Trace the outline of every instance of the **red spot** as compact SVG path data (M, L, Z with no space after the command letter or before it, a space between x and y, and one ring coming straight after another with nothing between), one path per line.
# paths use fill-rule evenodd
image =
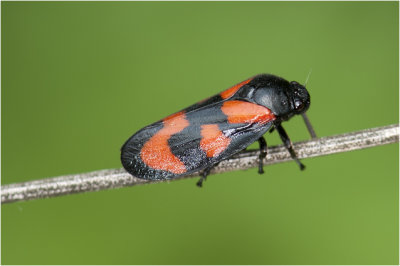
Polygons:
M178 159L172 152L168 144L168 141L171 136L181 131L188 126L189 126L189 122L185 118L184 112L179 112L168 117L163 120L164 127L148 140L143 146L140 155L143 162L148 166L154 169L168 171L177 174L181 174L186 172L187 170L183 162Z
M247 102L234 100L235 101L229 101L225 102L221 108L224 114L227 115L229 123L258 123L263 124L275 119L275 115L268 108L255 104Z
M232 96L244 85L250 82L251 79L248 79L224 91L220 93L220 96L224 99L230 98Z
M213 157L217 156L227 148L230 143L230 139L223 134L219 129L218 125L214 124L209 124L205 125L201 125L201 134L202 138L200 142L200 146L202 150L206 152L208 158L209 157Z

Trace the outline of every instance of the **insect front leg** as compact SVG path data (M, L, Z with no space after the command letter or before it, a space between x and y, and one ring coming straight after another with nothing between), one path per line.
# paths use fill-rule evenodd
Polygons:
M264 173L263 166L263 159L266 158L267 154L267 143L264 137L261 137L258 139L260 152L259 157L259 167L258 172L259 174L263 174Z
M291 141L283 127L282 128L281 124L275 124L275 128L276 128L280 136L280 137L284 144L286 148L289 152L292 158L293 159L294 159L299 166L301 171L305 169L305 165L301 163L299 159L297 157L292 145Z

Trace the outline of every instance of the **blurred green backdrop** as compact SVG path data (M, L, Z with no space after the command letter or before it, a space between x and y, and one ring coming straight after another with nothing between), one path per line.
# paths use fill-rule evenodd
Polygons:
M398 123L398 82L398 2L62 2L2 2L2 51L1 131L2 185L53 176L120 167L119 150L126 139L142 127L258 73L271 73L303 83L312 67L308 86L311 96L309 115L320 137ZM293 162L266 167L266 175L258 175L256 169L210 176L202 190L195 187L195 179L2 205L1 259L3 264L397 264L399 259L398 230L398 145L387 146L304 160L307 170L301 173ZM308 135L301 118L297 117L284 124L293 141L305 140ZM275 132L268 137L269 145L281 144Z

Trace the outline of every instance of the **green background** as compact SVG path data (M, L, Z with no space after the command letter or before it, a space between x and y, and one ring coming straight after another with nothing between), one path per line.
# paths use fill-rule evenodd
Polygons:
M312 67L312 73L307 86L311 95L311 106L308 113L319 137L398 123L398 76L398 2L390 2L80 2L2 2L2 51L1 133L2 185L53 176L120 167L119 150L125 140L142 127L258 73L271 73L303 83ZM308 168L302 173L293 162L266 167L266 174L258 175L256 169L226 173L209 177L203 189L198 189L193 179L2 205L1 259L3 264L397 264L399 259L398 230L398 144L304 160ZM293 141L307 140L308 134L300 116L284 124ZM274 133L267 137L269 145L280 144L279 137Z

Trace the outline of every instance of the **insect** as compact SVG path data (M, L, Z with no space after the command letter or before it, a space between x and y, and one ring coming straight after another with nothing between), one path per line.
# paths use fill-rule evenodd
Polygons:
M263 174L263 160L267 154L267 142L263 136L267 131L276 129L289 153L302 170L306 168L297 157L290 140L281 123L298 114L305 114L310 105L310 95L304 86L295 81L290 82L280 77L269 74L260 74L244 81L216 95L188 107L140 130L126 141L121 150L121 159L123 167L130 173L139 178L151 180L171 179L202 170L201 179L196 183L200 187L212 168L220 162L245 149L251 144L258 141L260 151L258 173Z

